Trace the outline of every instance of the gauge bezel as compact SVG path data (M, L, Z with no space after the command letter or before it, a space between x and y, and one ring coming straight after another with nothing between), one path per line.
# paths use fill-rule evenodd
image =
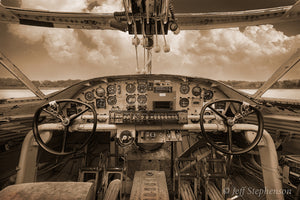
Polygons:
M203 99L207 101L207 100L211 100L213 98L214 94L215 93L211 90L206 90L205 88L204 92Z
M194 88L193 86L192 93L194 96L200 96L202 91L201 87L197 86L195 86ZM198 89L199 87L199 92L196 93L195 89L197 88Z
M115 84L111 84L107 86L107 93L108 95L112 95L116 94L116 91L117 89ZM111 91L110 90L111 87L113 90L113 92Z
M137 88L138 92L143 93L145 93L147 90L147 84L145 83L139 83ZM145 88L141 89L142 85L144 87Z
M96 88L95 92L98 97L102 97L105 96L105 89L103 87L100 87ZM101 95L97 92L100 88L103 92L103 94Z
M179 103L180 106L184 108L188 107L190 103L188 98L180 98ZM185 105L183 105L183 101L187 101L184 103L188 103Z
M136 91L136 87L134 83L129 83L126 85L126 89L127 93L134 93ZM133 86L131 89L130 86Z
M189 84L183 83L185 84L181 84L180 88L180 92L183 94L188 94L190 90L190 88ZM185 86L187 89L184 89Z
M94 93L91 91L87 91L84 95L85 99L88 101L93 101L95 97ZM88 96L89 94L93 95L89 97Z
M134 104L136 101L136 96L134 95L128 95L126 98L126 102L129 104ZM134 102L130 102L129 99L134 99Z
M107 101L108 105L115 105L117 102L117 100L116 96L108 96ZM114 99L113 100L113 101L110 100ZM111 103L112 102L114 103Z
M139 95L137 98L137 102L140 104L146 104L148 99L146 95ZM142 97L143 99L146 101L142 101Z

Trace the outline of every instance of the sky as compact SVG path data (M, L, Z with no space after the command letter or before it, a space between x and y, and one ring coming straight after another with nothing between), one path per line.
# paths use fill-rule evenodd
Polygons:
M199 31L181 31L179 35L168 34L167 40L171 48L169 53L161 52L157 54L153 52L153 74L174 74L210 78L218 80L265 80L286 60L300 47L300 31L295 33L291 34L271 25L245 27L242 31L238 28L218 29ZM136 62L135 49L131 42L133 36L119 31L107 30L73 30L36 27L0 23L0 50L32 80L53 80L76 79L86 79L109 75L130 74L135 74ZM23 0L21 7L57 11L87 12L87 6L95 0ZM221 11L225 9L239 10L245 6L252 9L258 8L262 5L255 4L256 0L245 0L243 4L236 0L231 0L225 4L219 5L219 7L213 6L216 0L211 0L209 5L207 0L198 1L190 0L190 8L183 8L183 0L177 0L175 6L176 12L188 12ZM122 10L121 0L98 0L98 6L93 8L90 12L109 13ZM286 75L284 79L295 79L300 78L300 65L296 67ZM271 5L277 6L282 5L280 0L271 1L265 0L262 6L267 7ZM0 77L13 77L1 66L0 71ZM143 48L139 46L139 63L143 63ZM159 37L160 44L163 45L163 38ZM295 2L290 0L283 3Z

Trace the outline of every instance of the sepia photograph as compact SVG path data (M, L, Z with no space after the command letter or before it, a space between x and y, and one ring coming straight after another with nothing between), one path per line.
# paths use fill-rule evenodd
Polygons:
M0 200L258 200L300 200L300 0L89 0L0 0Z

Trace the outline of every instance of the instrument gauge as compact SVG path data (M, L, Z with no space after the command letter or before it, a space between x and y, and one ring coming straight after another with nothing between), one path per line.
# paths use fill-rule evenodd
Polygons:
M107 87L107 91L108 95L112 95L116 93L116 85L108 85Z
M179 103L181 107L185 107L189 106L189 99L185 98L181 98L179 102Z
M126 85L126 91L129 93L134 93L136 89L136 86L132 83L130 83Z
M94 95L92 91L87 91L89 92L86 92L84 96L86 97L84 98L88 101L90 101L94 100Z
M212 99L214 94L213 95L213 91L209 90L204 90L204 100L208 100Z
M138 103L143 104L145 104L147 102L147 98L146 95L139 95L137 99Z
M109 96L107 99L107 103L110 105L115 105L117 102L116 96Z
M117 141L120 146L123 147L131 145L134 142L134 138L131 132L132 131L127 130L123 130L125 131L122 131Z
M105 92L104 88L100 87L96 89L96 94L98 97L102 97L105 96Z
M201 94L201 88L199 86L195 86L194 88L193 86L192 93L194 96L200 96Z
M187 94L190 90L190 88L188 84L181 84L180 88L180 92L183 94Z
M129 104L134 104L136 102L136 98L135 95L128 95L126 98L126 102Z
M145 93L147 90L147 85L145 83L141 83L140 85L139 83L137 90L138 88L138 92L143 93Z

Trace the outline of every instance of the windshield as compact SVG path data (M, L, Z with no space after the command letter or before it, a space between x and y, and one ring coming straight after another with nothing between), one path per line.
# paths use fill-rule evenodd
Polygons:
M252 26L241 28L234 28L193 31L181 31L178 36L170 32L166 38L171 50L169 53L161 52L152 54L152 74L173 74L204 77L222 81L239 89L255 89L258 81L263 82L287 59L293 54L300 45L300 31L295 29L293 24L289 27L286 23L284 29L270 25ZM103 31L97 30L81 30L44 28L0 23L0 37L1 51L31 79L38 81L43 86L45 80L55 81L60 80L82 80L109 75L136 74L137 64L143 66L145 62L143 48L139 45L137 57L132 41L133 36L120 31L108 30ZM26 8L56 11L110 13L123 10L122 1L64 0L40 1L23 0L21 7ZM245 5L252 9L293 4L296 1L266 1L259 6L258 1L254 4L247 1L239 6L239 1L232 1L232 10L246 9ZM229 6L224 7L218 0L219 4L211 4L205 3L198 12L230 10ZM285 76L283 80L291 80L296 81L293 88L299 88L300 67L296 67ZM178 1L176 12L197 12L197 10L182 8L183 4ZM12 77L4 68L0 68L0 78ZM279 84L278 89L291 88L285 84ZM243 84L232 84L232 81L242 81ZM243 81L255 81L254 86ZM160 44L163 45L163 37L159 36ZM191 1L190 7L194 7L195 1ZM4 5L10 1L2 1ZM244 84L243 88L239 86Z

